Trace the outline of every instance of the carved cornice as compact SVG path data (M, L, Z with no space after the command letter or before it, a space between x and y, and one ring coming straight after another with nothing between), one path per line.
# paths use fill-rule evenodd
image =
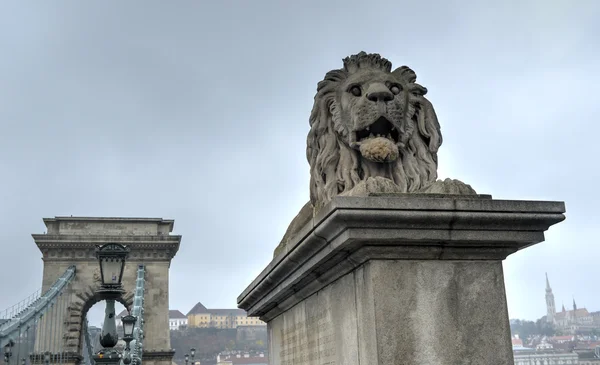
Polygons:
M42 253L45 261L60 261L64 260L73 261L85 261L96 260L95 251L96 245L100 245L108 243L118 243L126 245L131 249L129 259L133 261L138 260L148 260L169 261L174 257L180 247L181 236L177 235L137 236L126 236L82 235L61 235L33 234L34 241Z
M85 249L46 248L40 248L44 261L89 261L96 262L95 250ZM128 262L145 261L169 261L176 255L176 249L136 249L131 251L128 258Z
M99 244L111 242L130 245L143 244L154 244L177 243L181 241L181 235L148 235L142 236L126 235L77 235L43 234L31 234L37 245L44 244L55 243L63 245L78 245L75 247L83 247L94 246L95 244Z
M267 322L351 271L371 260L486 260L500 261L518 250L543 241L545 231L552 225L564 220L565 204L561 202L494 200L486 198L466 198L462 196L423 196L407 194L403 196L359 197L336 197L326 206L287 244L285 248L244 291L238 298L238 307L247 311L249 316L257 316Z
M173 350L147 350L149 351L144 351L143 354L142 359L145 360L172 361L175 351Z

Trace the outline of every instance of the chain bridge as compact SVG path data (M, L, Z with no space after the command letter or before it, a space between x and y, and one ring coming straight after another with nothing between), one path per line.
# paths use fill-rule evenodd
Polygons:
M0 349L10 353L4 356L7 365L59 364L63 365L94 365L93 336L88 325L87 314L89 309L103 299L100 265L96 256L96 247L109 244L125 245L129 251L122 275L123 293L116 298L137 320L130 347L130 360L135 365L171 365L174 353L170 345L168 317L169 272L170 262L179 249L181 236L171 234L175 221L158 218L103 218L81 217L56 217L43 219L47 229L45 233L31 235L41 252L44 265L42 287L27 298L0 313ZM114 309L110 314L107 305L107 317L114 317Z

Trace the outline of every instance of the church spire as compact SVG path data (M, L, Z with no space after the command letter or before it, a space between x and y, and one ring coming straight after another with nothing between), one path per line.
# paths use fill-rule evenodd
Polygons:
M547 314L546 318L548 323L553 324L554 324L555 320L555 316L556 312L555 307L555 301L554 296L551 289L547 273L546 274L546 295L545 295L547 310Z

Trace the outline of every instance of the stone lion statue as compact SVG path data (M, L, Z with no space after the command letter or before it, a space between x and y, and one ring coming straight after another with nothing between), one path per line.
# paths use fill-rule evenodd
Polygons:
M328 202L337 195L362 196L379 193L429 193L471 195L477 194L471 187L457 180L437 180L437 152L442 143L442 136L439 123L432 104L425 98L428 89L416 83L416 73L406 65L393 70L391 62L377 54L360 53L343 59L343 68L328 72L318 85L310 120L310 129L307 139L307 157L310 167L310 202L305 205L291 224L276 252Z

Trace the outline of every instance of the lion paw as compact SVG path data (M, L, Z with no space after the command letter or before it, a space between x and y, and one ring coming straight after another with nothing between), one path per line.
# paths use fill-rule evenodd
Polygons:
M458 180L448 178L444 180L438 180L433 183L425 188L418 191L419 193L438 194L461 195L477 195L476 191L469 185L462 182Z
M397 193L402 192L401 188L397 185L391 180L380 176L374 177L369 177L365 180L361 181L355 186L351 189L339 195L346 196L368 196L375 193Z

